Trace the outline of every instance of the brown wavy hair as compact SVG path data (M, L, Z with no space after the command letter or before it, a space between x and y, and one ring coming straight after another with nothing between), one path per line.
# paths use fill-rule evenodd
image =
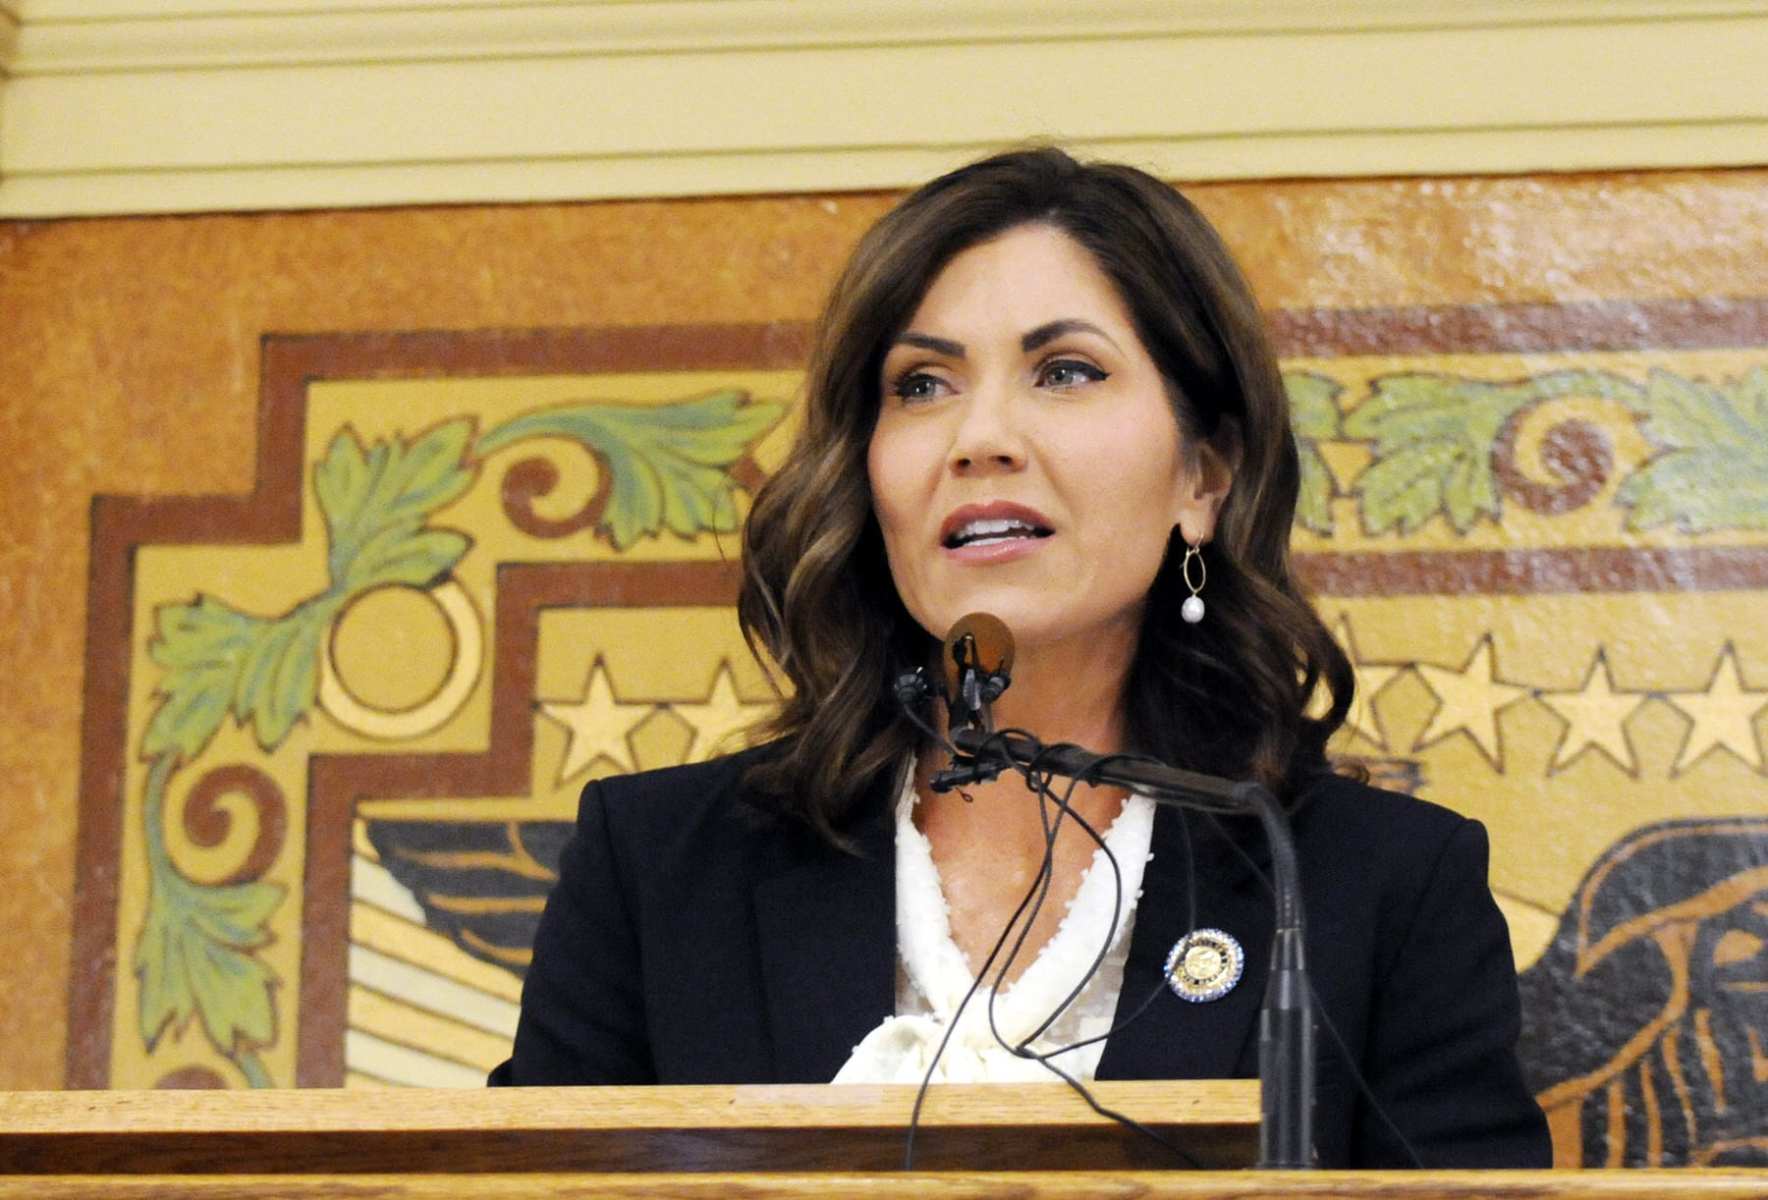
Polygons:
M839 845L839 827L880 775L895 768L923 739L900 711L891 683L900 671L931 662L937 642L908 615L893 586L868 484L867 451L878 409L881 359L938 274L956 254L1017 227L1040 223L1062 230L1087 249L1124 298L1143 344L1162 373L1186 444L1207 441L1237 467L1206 555L1208 617L1194 626L1180 620L1182 544L1176 531L1151 592L1126 688L1131 747L1187 769L1261 781L1287 800L1304 778L1328 770L1324 744L1347 714L1355 684L1350 664L1292 578L1288 549L1300 474L1284 385L1253 294L1214 230L1191 203L1165 183L1126 165L1081 162L1048 147L1002 153L955 170L914 191L864 236L835 286L816 330L806 378L802 429L784 464L759 491L743 532L744 576L737 613L750 647L765 650L793 685L793 695L757 734L780 743L748 770L747 783ZM1305 711L1321 686L1329 702L1319 717Z

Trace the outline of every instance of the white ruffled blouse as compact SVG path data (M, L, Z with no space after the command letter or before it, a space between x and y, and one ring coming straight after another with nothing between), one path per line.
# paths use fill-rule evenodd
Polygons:
M1123 898L1115 931L1111 927L1116 880L1104 853L1097 849L1058 928L1021 975L997 996L986 986L977 987L939 1061L933 1082L1048 1081L1054 1077L1038 1062L1012 1055L990 1030L989 1009L992 995L995 1027L1009 1044L1016 1044L1043 1024L1086 974L1109 937L1110 945L1102 964L1081 993L1030 1047L1042 1053L1097 1037L1109 1030L1114 1017L1152 833L1154 803L1132 793L1103 837L1119 865ZM949 910L928 840L914 824L915 772L911 763L896 809L897 990L894 1014L864 1038L835 1077L835 1083L920 1083L962 1000L976 979L951 934ZM1050 1060L1077 1079L1092 1079L1104 1047L1103 1040L1057 1054Z

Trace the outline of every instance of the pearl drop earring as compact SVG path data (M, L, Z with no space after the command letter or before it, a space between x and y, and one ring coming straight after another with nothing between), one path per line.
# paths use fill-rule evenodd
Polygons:
M1182 602L1180 614L1185 623L1196 624L1202 621L1205 613L1205 604L1200 594L1206 582L1207 570L1201 551L1201 543L1188 544L1182 563L1182 577L1191 594ZM1196 566L1197 579L1192 579L1194 562Z

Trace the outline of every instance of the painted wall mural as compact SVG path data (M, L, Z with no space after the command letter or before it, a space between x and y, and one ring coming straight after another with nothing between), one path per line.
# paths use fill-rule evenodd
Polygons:
M508 1050L529 943L583 782L592 777L705 758L726 747L774 698L734 625L735 533L748 499L789 439L805 329L775 325L271 337L264 346L256 491L248 497L100 498L94 508L79 904L69 1086L475 1085ZM1763 732L1768 673L1768 299L1281 312L1274 316L1305 466L1296 561L1358 670L1360 700L1338 748L1369 761L1380 783L1441 801L1486 822L1494 838L1493 878L1524 974L1525 1058L1565 1163L1768 1163L1768 812Z

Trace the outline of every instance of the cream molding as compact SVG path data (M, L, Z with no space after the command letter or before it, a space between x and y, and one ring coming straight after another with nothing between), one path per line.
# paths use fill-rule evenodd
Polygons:
M1140 162L1174 178L1482 172L1759 164L1768 145L1768 0L1141 0L528 0L0 0L0 217L899 187L979 151L1039 135Z
M1427 29L1466 29L1643 20L1676 22L1759 15L1763 5L1735 0L1463 0L1451 3L1387 0L949 0L688 0L634 3L629 0L463 0L439 5L430 0L323 0L267 5L210 0L22 0L29 23L28 57L18 68L21 75L309 65L323 63L390 63L565 55L662 54L773 48L807 49L1097 39Z

